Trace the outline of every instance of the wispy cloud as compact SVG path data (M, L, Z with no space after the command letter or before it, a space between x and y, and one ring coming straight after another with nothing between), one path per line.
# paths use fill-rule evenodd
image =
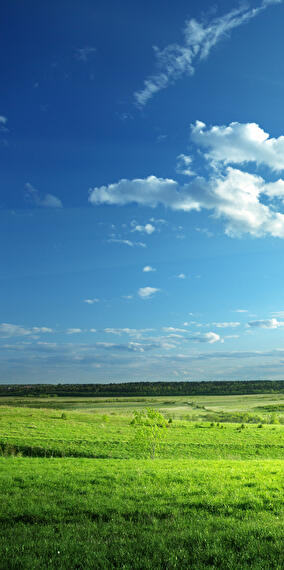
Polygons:
M104 331L105 333L110 334L119 335L124 334L136 337L139 337L144 334L150 332L151 332L155 329L150 328L140 329L126 328L105 328Z
M177 162L176 171L177 173L182 174L186 176L194 176L195 174L194 170L191 167L193 160L191 156L183 154L179 154L177 158Z
M114 238L110 238L106 241L108 241L108 243L116 243L129 246L130 247L140 247L145 248L147 247L145 243L143 242L134 242L130 240L126 239Z
M235 9L220 17L212 19L207 23L191 19L185 22L185 27L183 31L183 40L181 44L176 43L168 45L163 49L154 46L154 50L156 58L157 72L147 77L141 90L134 92L134 98L136 103L141 109L159 91L174 83L184 75L193 75L196 67L203 61L206 60L214 46L222 40L228 37L232 30L242 25L246 24L267 8L269 5L281 3L283 0L263 0L258 7L254 8L243 5Z
M85 299L84 302L90 305L92 305L99 302L99 299L98 298L95 298L91 299Z
M175 333L176 332L185 332L187 333L188 331L186 329L173 327L169 326L167 327L163 327L162 331L163 330L165 332Z
M75 54L76 59L85 63L89 61L94 55L96 52L96 48L92 46L84 46L86 47L76 49Z
M75 334L79 334L85 331L81 330L83 329L77 328L70 328L66 330L66 333L70 335Z
M18 337L25 336L29 336L48 333L52 333L53 329L44 326L42 327L34 326L36 327L27 328L21 325L17 325L9 323L2 323L0 326L0 338Z
M53 194L49 194L41 195L39 191L31 184L28 181L25 185L25 196L28 201L38 207L51 208L62 208L62 203L60 199Z
M235 328L240 326L240 322L213 322L212 325L217 327L218 328Z
M7 122L7 118L5 116L1 115L0 116L0 132L3 133L8 132L8 128L6 126Z
M142 271L146 273L151 272L155 272L156 270L157 269L151 266L147 265L148 266L144 266Z

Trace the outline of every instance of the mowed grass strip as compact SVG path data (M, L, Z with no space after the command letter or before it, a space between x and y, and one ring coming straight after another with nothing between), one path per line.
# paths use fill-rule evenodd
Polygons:
M174 568L257 568L282 569L284 562L283 539L284 534L283 501L284 478L283 461L271 460L257 461L159 460L124 460L12 458L0 458L0 489L1 495L0 518L1 525L0 552L0 569L79 568L169 569Z
M27 456L58 457L125 458L141 457L140 450L133 443L136 428L130 424L131 416L108 415L103 413L69 412L63 415L61 411L55 410L0 407L0 455L20 454ZM284 458L284 425L266 425L246 424L243 428L238 424L220 424L205 422L193 422L174 420L167 430L166 436L159 453L161 457L172 459L195 457L211 459L218 458L240 458L246 459L258 457L279 459Z

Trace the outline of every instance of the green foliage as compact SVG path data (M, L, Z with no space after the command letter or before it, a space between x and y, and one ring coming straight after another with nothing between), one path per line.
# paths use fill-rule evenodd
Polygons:
M67 418L66 412L65 414L64 411L61 415L61 419L66 420Z
M131 425L135 425L135 432L132 444L133 444L134 448L144 456L155 459L165 435L165 428L167 427L168 423L166 419L158 410L151 408L147 408L147 409L133 412L133 418Z

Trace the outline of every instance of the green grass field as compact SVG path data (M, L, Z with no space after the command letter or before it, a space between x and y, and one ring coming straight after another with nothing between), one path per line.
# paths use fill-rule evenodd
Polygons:
M0 409L0 472L1 501L0 506L1 533L0 542L0 569L62 568L181 569L215 568L234 569L284 569L284 395L265 395L255 396L198 397L116 399L68 398L32 399L2 398ZM135 442L135 426L130 424L133 410L154 407L173 420L167 429L156 460L150 460Z

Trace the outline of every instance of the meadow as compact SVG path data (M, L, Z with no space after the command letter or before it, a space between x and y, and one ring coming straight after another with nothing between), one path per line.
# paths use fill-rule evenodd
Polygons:
M0 569L80 568L167 569L175 568L284 569L284 394L264 394L260 395L232 396L109 398L0 398L0 473L1 505ZM133 411L146 409L158 409L169 422L155 460L150 459L135 439L136 426L132 424Z

